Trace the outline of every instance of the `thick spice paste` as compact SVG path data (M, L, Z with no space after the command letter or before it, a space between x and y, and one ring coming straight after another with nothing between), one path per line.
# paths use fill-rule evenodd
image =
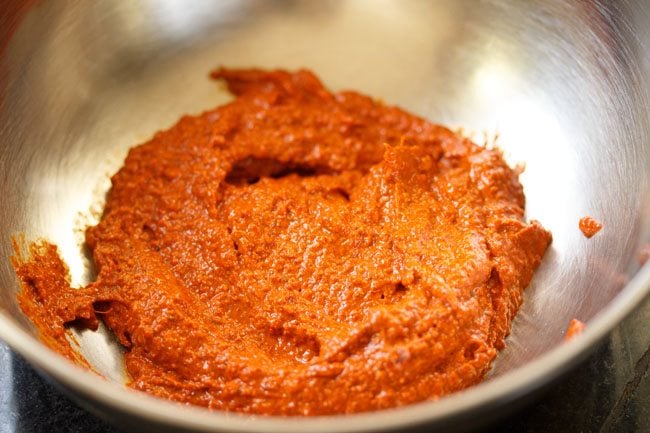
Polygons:
M586 327L585 323L577 319L572 319L566 331L565 340L568 341L574 338L582 333Z
M84 288L71 289L55 247L46 243L33 246L30 260L14 263L24 286L19 302L50 346L74 358L63 328L70 323L95 328L101 318L126 349L125 360L131 387L164 398L217 409L262 414L312 415L356 412L393 407L438 397L479 382L487 372L522 301L522 295L552 238L537 222L524 222L524 197L517 173L506 165L499 151L482 148L449 130L355 92L330 93L311 72L220 69L211 76L226 81L235 101L198 116L184 116L177 124L130 151L122 169L114 175L101 223L87 230L86 239L98 271L97 280Z
M585 216L579 220L579 228L583 234L587 238L591 238L601 230L603 226L599 221L594 218L589 216Z

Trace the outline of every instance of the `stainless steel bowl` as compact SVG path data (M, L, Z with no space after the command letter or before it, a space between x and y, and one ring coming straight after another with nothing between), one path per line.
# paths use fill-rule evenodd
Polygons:
M90 408L121 424L199 431L376 431L423 427L474 427L506 409L572 367L650 291L650 267L640 268L636 258L641 244L650 241L650 125L647 88L649 67L645 2L540 1L536 2L363 0L353 1L208 1L154 0L135 2L125 0L109 2L35 2L31 9L11 0L0 5L0 144L0 337ZM223 87L207 80L208 71L220 65L314 69L331 89L355 88L444 124L464 127L467 132L499 134L498 144L512 163L523 162L528 217L540 220L555 235L553 244L527 293L507 345L484 384L436 402L376 413L309 419L251 417L180 406L125 389L120 351L106 331L80 333L81 352L108 381L77 368L41 345L16 303L17 282L9 261L12 234L24 232L29 240L44 237L59 245L76 285L93 278L82 248L82 227L97 220L110 175L118 169L128 148L171 124L182 114L197 112L229 100ZM588 214L604 222L604 230L588 241L578 230L578 220ZM586 333L569 343L563 343L564 333L572 317L588 322Z

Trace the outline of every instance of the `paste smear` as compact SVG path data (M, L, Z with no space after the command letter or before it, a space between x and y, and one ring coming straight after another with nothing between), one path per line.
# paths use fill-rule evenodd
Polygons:
M221 410L273 415L317 415L369 411L437 398L480 382L503 343L530 281L552 237L538 222L524 222L524 196L516 171L507 166L498 150L485 149L446 128L352 91L330 93L312 72L219 69L211 77L226 81L235 101L197 116L189 116L130 151L122 168L114 176L101 222L85 232L98 274L95 283L73 290L55 246L44 242L32 245L30 259L13 262L24 289L18 297L24 312L33 320L46 344L73 359L78 359L65 336L66 325L96 328L101 318L126 349L125 360L131 387L160 397Z

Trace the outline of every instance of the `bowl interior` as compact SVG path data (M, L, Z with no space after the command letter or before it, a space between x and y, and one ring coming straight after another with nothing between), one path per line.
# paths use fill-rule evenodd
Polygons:
M480 141L496 142L512 164L525 163L522 179L527 197L527 218L538 220L553 233L554 242L527 293L506 348L499 356L490 375L495 378L523 365L560 344L572 317L588 322L610 303L638 270L637 255L641 244L650 241L650 152L648 142L647 98L634 18L629 10L582 2L533 2L509 4L498 1L297 1L164 1L80 2L64 6L51 0L40 3L26 15L2 56L0 88L0 196L0 308L27 331L32 329L15 304L17 283L9 261L12 235L23 232L29 240L45 238L57 244L71 271L73 284L82 285L94 277L83 247L83 228L97 221L112 174L120 167L128 149L174 123L182 114L197 113L231 99L221 84L209 81L207 72L219 66L310 68L332 89L357 89L434 121L460 128ZM116 381L124 381L120 351L107 331L79 333L82 352L99 372ZM589 214L604 223L603 231L588 241L578 229L578 219Z

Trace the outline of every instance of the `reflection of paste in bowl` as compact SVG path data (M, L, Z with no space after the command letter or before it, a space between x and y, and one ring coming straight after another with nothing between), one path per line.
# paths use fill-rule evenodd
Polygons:
M130 151L123 168L114 177L101 223L86 232L98 271L97 281L80 290L71 290L54 245L34 245L30 261L15 264L24 286L20 299L22 308L38 327L46 344L72 357L63 326L71 322L94 328L100 316L127 349L125 357L131 387L159 396L212 408L253 413L310 415L355 412L397 406L438 397L481 381L508 331L526 287L552 237L537 222L523 222L524 197L516 172L506 166L499 152L482 148L448 130L354 92L329 93L312 73L221 69L212 76L226 80L237 100L199 116L184 116L175 126Z

